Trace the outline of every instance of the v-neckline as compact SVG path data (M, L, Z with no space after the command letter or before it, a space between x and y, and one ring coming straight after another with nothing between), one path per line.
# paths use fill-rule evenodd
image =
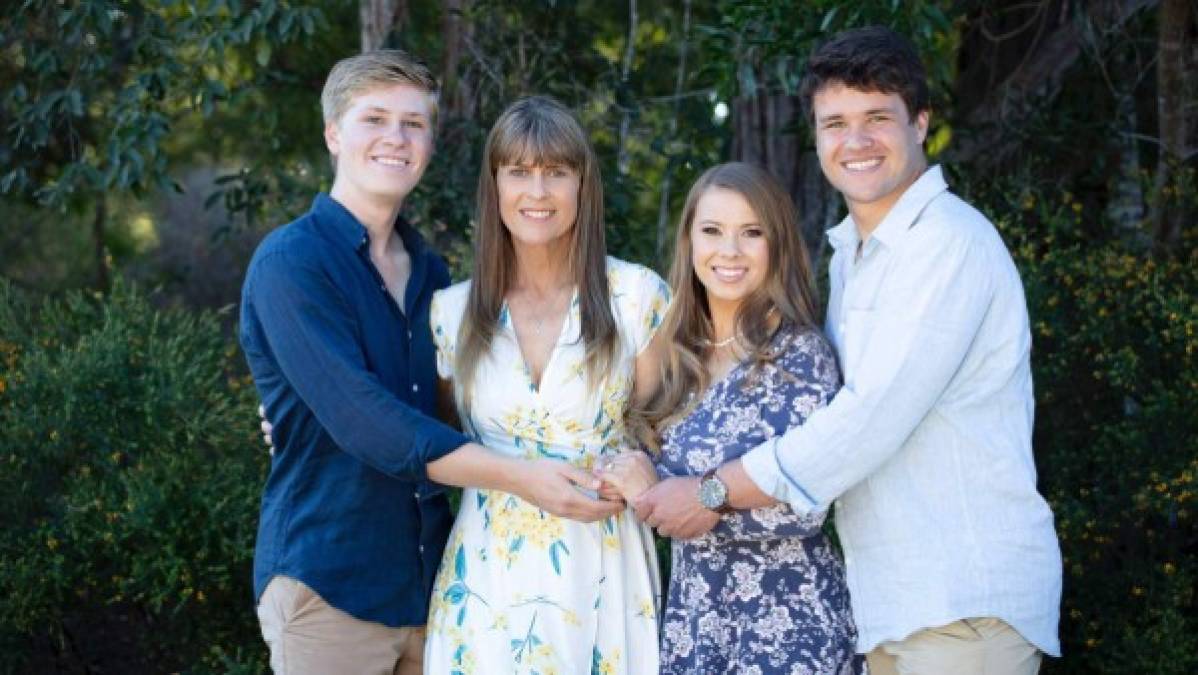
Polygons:
M520 357L521 365L529 391L536 396L540 396L543 390L543 386L563 342L567 331L570 327L575 314L578 297L578 290L576 286L572 291L555 340L542 369L539 380L534 380L532 370L515 326L508 301L504 299L501 309L502 323L506 330L510 332L510 336Z

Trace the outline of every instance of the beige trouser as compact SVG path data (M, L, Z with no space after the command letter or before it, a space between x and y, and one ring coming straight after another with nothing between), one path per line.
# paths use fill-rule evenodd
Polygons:
M1041 652L1006 623L996 618L971 618L954 622L945 626L918 631L903 640L883 643L867 654L870 675L1035 675L1040 668Z
M379 623L360 620L329 605L309 587L291 577L275 576L261 595L257 611L263 636L270 650L270 664L274 673L281 675L330 675L334 674L393 675L418 675L422 672L425 630L423 626L392 628Z

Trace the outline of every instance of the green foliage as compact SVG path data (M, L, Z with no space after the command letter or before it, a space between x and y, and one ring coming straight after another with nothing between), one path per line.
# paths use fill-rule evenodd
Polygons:
M77 207L108 191L129 191L141 195L153 188L171 187L166 148L176 119L193 110L208 116L238 88L254 80L245 71L268 66L274 48L313 34L323 21L320 9L267 0L248 8L237 0L214 0L187 3L164 1L64 3L31 0L7 4L0 39L0 73L7 85L0 101L0 118L5 119L5 135L0 138L0 158L6 170L0 175L0 194L14 195L50 207Z
M266 459L256 440L253 389L236 368L240 359L221 331L217 314L154 310L146 296L120 283L106 297L73 293L60 300L35 301L0 284L0 481L0 512L5 524L0 543L0 670L119 670L139 672L203 669L259 668L262 649L252 611L249 581L258 499Z
M1097 217L1071 194L1017 186L988 190L980 197L1002 232L1022 271L1033 327L1033 364L1037 393L1036 450L1041 489L1053 507L1064 556L1065 580L1061 633L1066 658L1045 661L1045 673L1189 673L1198 668L1198 533L1194 510L1198 471L1198 299L1198 256L1192 246L1177 259L1152 260L1117 238L1095 239L1087 234L1086 220Z

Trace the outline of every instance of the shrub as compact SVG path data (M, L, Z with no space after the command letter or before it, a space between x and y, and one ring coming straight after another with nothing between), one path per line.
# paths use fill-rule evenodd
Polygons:
M1198 617L1194 589L1198 576L1198 530L1195 526L1195 477L1198 473L1198 372L1195 368L1195 329L1198 324L1198 257L1188 242L1174 259L1155 259L1134 249L1134 241L1096 240L1083 234L1088 211L1068 193L1047 196L1025 189L985 199L1022 272L1032 321L1037 414L1034 443L1042 492L1052 504L1063 551L1065 572L1061 630L1065 658L1046 661L1044 673L1191 673L1198 669Z
M0 671L168 672L181 670L262 671L264 652L252 608L250 570L260 491L266 460L255 435L253 390L216 314L155 310L143 293L120 283L106 296L73 293L60 300L33 300L0 282L0 482L0 513L5 526L0 538Z

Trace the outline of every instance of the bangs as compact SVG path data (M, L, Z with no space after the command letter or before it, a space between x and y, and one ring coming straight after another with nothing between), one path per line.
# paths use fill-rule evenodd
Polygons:
M496 139L492 160L492 167L507 165L545 166L551 165L566 166L578 171L583 168L586 151L585 139L578 138L571 125L564 124L547 115L514 116Z

